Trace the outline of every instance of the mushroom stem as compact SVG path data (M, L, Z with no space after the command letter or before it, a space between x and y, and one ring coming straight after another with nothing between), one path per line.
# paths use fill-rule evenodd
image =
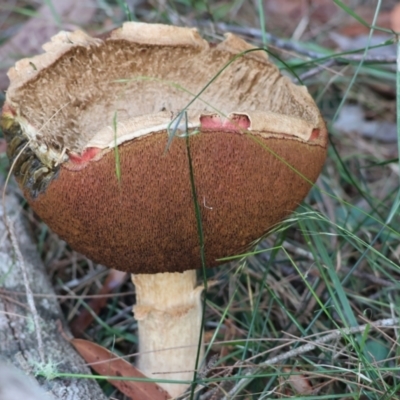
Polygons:
M136 304L133 310L138 323L139 339L139 353L137 365L140 371L150 378L180 381L192 381L201 329L202 312L201 293L204 287L196 286L196 270L189 270L182 273L137 274L131 276L136 288ZM171 396L176 397L183 393L189 385L188 383L159 383ZM200 361L201 363L203 356L203 348L202 346Z

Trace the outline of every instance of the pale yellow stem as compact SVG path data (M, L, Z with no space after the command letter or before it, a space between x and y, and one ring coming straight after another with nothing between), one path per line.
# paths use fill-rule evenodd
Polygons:
M140 371L150 378L183 381L191 381L194 373L197 352L201 330L202 307L201 298L202 287L196 285L196 270L190 270L183 273L141 274L131 276L136 288L136 304L133 309L135 317L138 321L139 337L139 353L137 365ZM180 396L188 387L189 383L158 383L173 397ZM203 357L203 347L202 345L200 363Z

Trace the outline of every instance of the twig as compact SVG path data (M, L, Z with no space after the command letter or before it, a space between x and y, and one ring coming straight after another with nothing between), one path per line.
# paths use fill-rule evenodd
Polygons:
M300 80L303 81L321 73L321 72L326 70L336 64L335 59L331 59L326 62L321 64L316 67L309 70L300 76Z
M282 39L278 37L267 32L265 32L265 36L269 44L275 47L285 50L293 51L297 53L308 57L314 59L324 57L319 53L310 51L295 42ZM241 35L251 36L258 39L262 39L263 35L262 30L256 28L248 27L241 27L221 22L214 24L215 28L221 31L235 33ZM204 26L209 25L209 22L205 22L199 21L197 25Z
M214 25L216 29L225 32L230 32L242 35L250 36L261 40L264 34L270 45L280 49L294 52L312 59L326 58L327 54L310 51L294 41L280 38L267 32L263 33L261 29L249 27L243 27L219 22ZM391 56L375 55L352 54L352 55L341 56L337 58L332 58L335 64L339 65L346 64L350 62L358 62L362 60L365 63L372 63L395 64L397 60L395 55ZM204 26L210 25L208 23L200 21L197 25ZM335 57L334 53L331 57Z
M108 298L123 297L135 295L135 291L128 291L121 293L99 294L89 294L79 295L75 294L67 295L49 294L37 293L32 293L33 297L42 298L52 298L61 300L70 299L78 300L81 299L95 299ZM21 291L22 292L8 290L6 289L0 288L0 294L12 294L18 296L25 296L26 293Z
M221 400L231 400L252 380L251 375L255 375L268 366L278 364L290 358L295 357L313 350L317 348L321 344L340 338L347 335L363 332L367 327L371 329L377 329L383 327L394 327L399 324L400 318L390 318L388 319L384 319L355 327L338 329L316 340L289 351L283 354L276 356L261 363L256 366L247 368L243 370L240 376L241 378L235 385ZM207 400L211 397L207 392L199 398L202 400Z

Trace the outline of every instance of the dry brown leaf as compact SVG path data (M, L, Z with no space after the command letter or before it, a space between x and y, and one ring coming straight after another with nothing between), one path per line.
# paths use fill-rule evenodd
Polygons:
M90 366L93 369L100 375L109 376L122 377L147 378L141 372L128 362L101 346L86 340L80 339L72 339L70 342ZM114 379L108 379L108 382L133 400L165 400L170 399L170 395L156 384L157 383Z
M300 371L297 369L283 368L283 372L290 375L284 378L286 383L289 383L295 395L305 395L313 393L313 388L308 378L304 375L297 373Z
M92 313L85 307L75 319L71 322L70 327L71 331L75 337L81 336L92 322L94 318ZM105 295L110 293L119 287L125 280L127 275L126 272L118 271L114 269L111 269L101 289L98 293L100 295ZM107 304L108 298L106 297L98 297L89 301L88 304L89 308L94 312L97 316L103 308Z

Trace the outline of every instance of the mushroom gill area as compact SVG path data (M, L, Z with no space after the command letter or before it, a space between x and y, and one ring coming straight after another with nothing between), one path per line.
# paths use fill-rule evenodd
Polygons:
M297 118L306 121L315 127L318 123L312 100L304 88L292 85L288 79L281 76L277 68L269 62L263 50L234 58L241 51L248 49L249 45L233 35L228 35L226 40L218 45L210 45L198 36L192 43L182 43L172 37L168 45L135 42L131 35L125 35L122 28L122 33L103 41L91 38L81 32L75 43L76 32L62 38L64 49L61 55L43 68L39 67L42 60L52 54L53 48L45 54L33 58L21 68L25 74L22 85L12 79L6 102L12 109L33 150L45 164L54 165L66 160L69 153L80 154L88 147L105 148L153 131L164 130L181 111L186 109L189 127L198 126L201 113L216 113L225 117L234 112L269 112ZM60 40L61 34L54 38ZM118 143L113 140L118 136Z

